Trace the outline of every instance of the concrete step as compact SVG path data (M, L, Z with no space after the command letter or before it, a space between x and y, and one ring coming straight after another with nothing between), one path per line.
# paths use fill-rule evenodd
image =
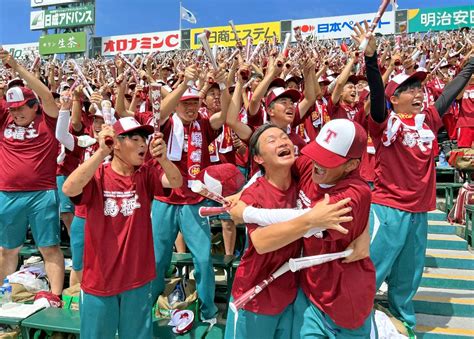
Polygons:
M472 290L452 289L446 289L426 287L420 287L417 292L417 293L413 299L416 313L422 313L426 314L450 316L470 317L474 323L474 293Z
M443 268L439 268L425 267L421 283L421 286L425 287L429 287L451 289L459 289L474 290L474 270L451 269Z
M462 230L465 229L463 225L456 224L452 224L446 221L438 220L428 220L428 233L431 234L448 234L457 235L461 234Z
M442 338L455 339L460 338L464 339L469 338L474 338L474 322L472 318L464 317L454 317L425 314L417 314L417 326L415 330L418 338L429 339L437 339Z
M461 269L474 270L474 254L468 251L447 250L431 249L427 249L426 253L425 262L425 267L446 268Z
M432 249L460 250L459 251L467 250L468 246L466 240L456 235L450 234L428 234L428 239L427 248Z
M445 212L438 209L436 210L435 210L428 212L428 220L437 220L444 221L448 218L447 217Z

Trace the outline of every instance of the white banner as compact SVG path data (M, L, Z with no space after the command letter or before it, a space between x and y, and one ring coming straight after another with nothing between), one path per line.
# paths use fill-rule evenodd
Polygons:
M31 0L31 7L37 7L55 5L59 5L72 3L76 3L82 1L80 0Z
M177 29L176 31L172 31L149 33L144 33L140 34L102 37L102 45L101 50L103 56L110 56L115 55L119 52L123 54L132 54L141 53L148 54L149 52L160 51L167 51L179 49L181 44L180 33Z
M366 14L362 14L342 16L321 18L305 19L292 21L292 41L295 41L293 28L300 26L303 38L314 34L319 39L330 39L349 38L353 32L352 27L358 22L360 23L366 20L370 23L377 13L368 13ZM375 33L388 34L395 34L395 11L386 12L376 28Z
M15 44L3 45L3 49L7 51L16 59L21 59L26 57L26 56L31 59L33 57L34 60L34 56L39 55L39 43L37 42L33 42L31 43Z

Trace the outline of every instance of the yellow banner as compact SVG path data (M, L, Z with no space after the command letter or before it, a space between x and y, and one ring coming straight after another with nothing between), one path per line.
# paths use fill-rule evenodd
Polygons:
M265 23L261 23L240 25L236 25L237 34L245 47L247 37L252 37L254 45L261 41L272 39L274 34L275 34L280 41L280 22L267 22ZM208 29L211 33L209 38L210 46L216 44L220 46L224 46L231 47L236 45L235 36L229 24L228 26L222 26L206 28L191 29L190 38L191 39L190 44L191 49L197 49L201 47L198 35L204 31L204 29Z

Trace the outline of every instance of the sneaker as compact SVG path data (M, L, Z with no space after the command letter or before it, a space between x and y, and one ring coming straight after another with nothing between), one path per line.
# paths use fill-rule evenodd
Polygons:
M53 308L62 308L62 302L60 298L56 295L51 292L41 291L36 294L34 301L34 304L43 306L46 308L52 307Z
M191 330L193 326L194 320L194 313L189 310L173 310L171 313L171 319L168 325L173 326L172 331L176 334L183 334Z
M415 333L413 329L405 322L403 322L403 324L405 327L407 331L408 337L410 339L415 339L417 338Z

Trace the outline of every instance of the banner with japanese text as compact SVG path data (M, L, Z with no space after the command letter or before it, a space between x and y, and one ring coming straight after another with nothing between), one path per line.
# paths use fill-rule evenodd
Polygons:
M58 34L44 35L40 37L39 42L39 51L41 55L56 54L68 53L83 52L86 50L86 32L79 32L77 33L70 33Z
M275 34L279 39L280 35L280 22L266 22L263 23L236 25L236 30L239 37L245 46L247 37L252 37L254 45L260 41L271 40ZM235 46L236 44L235 36L229 24L228 26L222 26L205 28L191 29L191 34L190 49L197 49L201 47L198 35L202 33L206 29L210 31L209 41L211 46L215 44L228 47Z
M178 49L180 48L181 40L180 33L178 30L172 31L149 33L145 33L129 35L102 37L102 44L101 51L103 56L110 56L115 55L119 52L123 54L148 53L158 51L168 51Z
M38 7L56 5L62 5L67 4L80 2L82 0L31 0L31 7Z
M426 32L430 30L433 31L452 30L464 27L474 27L474 6L462 6L458 7L433 8L413 9L408 10L408 26L409 32Z
M2 46L4 50L8 51L15 59L22 59L27 58L34 59L34 55L35 57L39 52L39 46L38 42L34 42L32 43L12 44L4 45Z
M356 23L362 23L365 19L370 24L377 13L367 13L365 14L349 15L332 17L305 19L292 21L292 30L296 27L301 27L302 37L305 38L314 34L319 39L331 39L350 38L351 34L353 34L353 28ZM395 11L391 11L385 13L374 31L377 33L386 34L394 34L395 28ZM292 42L296 41L294 35L292 31Z
M32 30L56 28L75 27L89 25L94 25L94 5L86 5L84 6L77 7L31 12L30 15L30 29Z

